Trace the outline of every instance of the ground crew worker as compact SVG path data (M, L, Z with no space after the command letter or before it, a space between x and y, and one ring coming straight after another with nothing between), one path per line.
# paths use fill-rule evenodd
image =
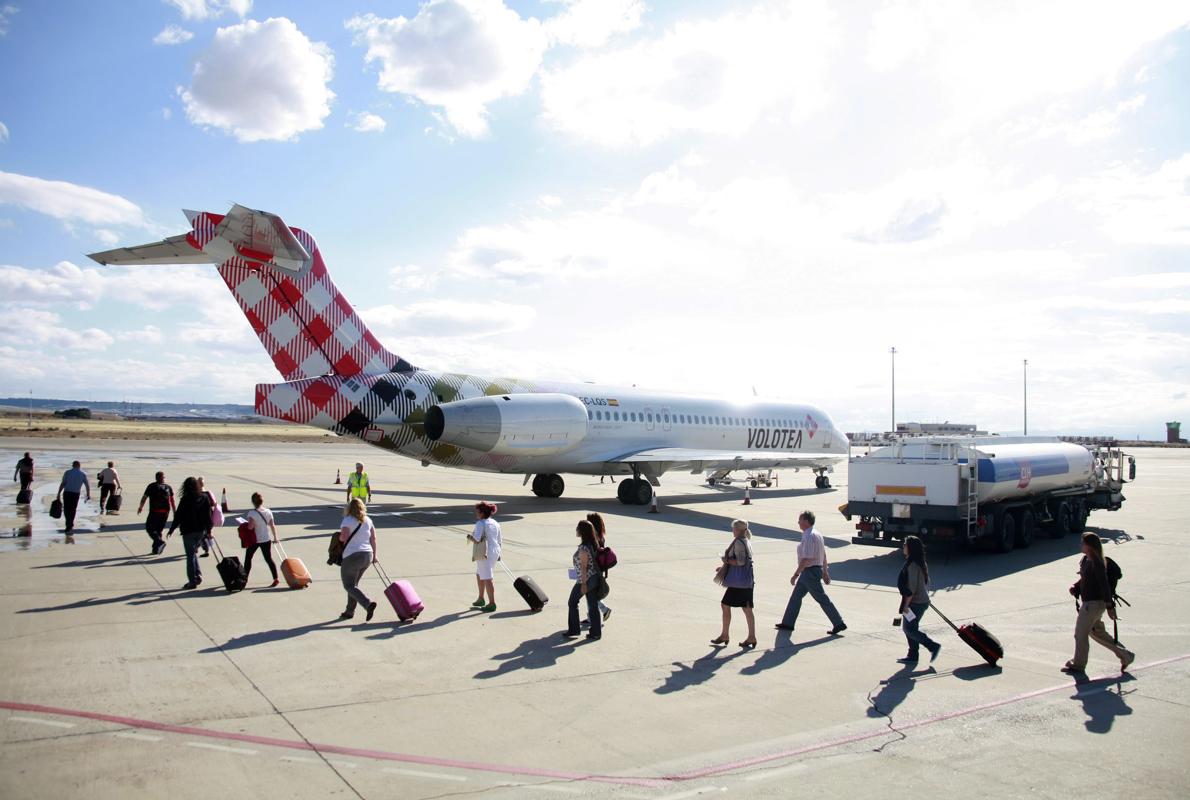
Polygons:
M347 483L347 499L348 504L354 498L359 498L367 503L371 503L372 499L371 489L368 474L363 471L364 465L358 462L355 465L355 472L350 474Z

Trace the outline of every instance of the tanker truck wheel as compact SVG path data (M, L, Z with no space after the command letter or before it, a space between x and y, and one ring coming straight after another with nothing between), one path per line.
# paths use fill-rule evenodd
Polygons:
M1075 533L1081 534L1085 531L1087 519L1089 515L1089 512L1084 501L1079 500L1074 503L1072 510L1072 521L1071 530Z
M1007 553L1013 549L1016 537L1016 527L1014 514L998 511L996 514L995 541L996 552Z
M1015 536L1015 547L1022 549L1028 548L1032 543L1036 525L1036 519L1034 513L1031 509L1026 508L1019 512L1019 518L1017 521L1017 528Z
M1063 500L1058 503L1053 514L1054 519L1049 531L1051 538L1060 539L1064 537L1071 532L1073 519L1071 507L1068 501Z

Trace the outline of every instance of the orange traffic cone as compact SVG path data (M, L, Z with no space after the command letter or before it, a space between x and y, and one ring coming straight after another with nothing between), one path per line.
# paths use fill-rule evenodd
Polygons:
M336 476L335 485L339 485L342 483L341 478L341 470L337 469Z
M750 487L746 485L744 499L741 505L751 505L750 494Z
M221 506L221 510L225 513L230 513L230 509L228 505L227 499L226 488L222 488Z
M654 491L651 501L651 505L650 509L648 513L655 514L659 513L658 502L658 497L656 492Z

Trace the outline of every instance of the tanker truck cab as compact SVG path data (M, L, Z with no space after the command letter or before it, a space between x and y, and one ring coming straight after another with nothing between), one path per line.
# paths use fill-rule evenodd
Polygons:
M895 546L908 534L971 543L985 539L1001 552L1029 546L1037 533L1043 531L1055 539L1084 530L1089 512L1095 509L1118 510L1124 501L1123 484L1135 477L1135 461L1113 444L1097 446L1095 450L1049 437L991 437L926 437L907 439L849 460L848 501L840 510L849 521L857 517L855 543Z

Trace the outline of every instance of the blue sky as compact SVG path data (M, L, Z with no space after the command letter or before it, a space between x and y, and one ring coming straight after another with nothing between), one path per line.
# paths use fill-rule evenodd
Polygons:
M284 3L261 0L144 0L112 4L0 2L0 394L136 400L251 402L253 384L277 376L213 270L201 267L100 268L85 253L185 231L181 207L223 212L233 202L269 210L314 234L339 285L390 347L418 365L518 376L589 380L720 394L765 394L817 402L850 431L887 426L889 346L896 345L899 419L969 421L999 431L1020 430L1021 359L1030 359L1030 431L1161 436L1166 419L1190 420L1190 12L1180 3L709 3L607 0Z

